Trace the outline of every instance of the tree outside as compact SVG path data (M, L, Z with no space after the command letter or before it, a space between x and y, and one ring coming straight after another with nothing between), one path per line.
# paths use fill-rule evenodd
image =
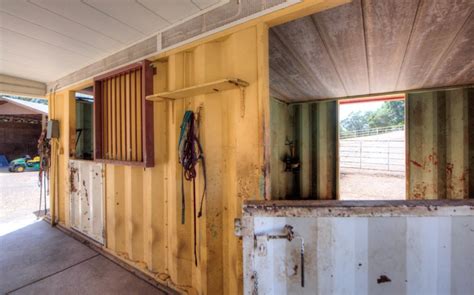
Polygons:
M340 124L341 132L346 131L352 131L384 127L404 125L404 114L405 104L403 100L397 101L387 101L375 111L359 111L351 112L348 117L341 121Z

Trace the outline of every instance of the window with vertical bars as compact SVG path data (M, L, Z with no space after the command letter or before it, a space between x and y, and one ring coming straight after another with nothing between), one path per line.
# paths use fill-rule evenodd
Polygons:
M144 98L153 93L153 70L148 61L142 61L95 78L94 83L94 114L95 144L95 160L105 162L128 165L138 165L149 167L154 166L153 143L153 103Z

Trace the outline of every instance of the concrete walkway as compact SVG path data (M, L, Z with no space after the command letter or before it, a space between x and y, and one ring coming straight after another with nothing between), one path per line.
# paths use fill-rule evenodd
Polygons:
M58 230L49 226L46 222L39 221L0 237L0 294L78 294L82 295L89 294L164 294L161 290L157 289L116 264Z
M39 208L39 203L40 189L38 185L38 172L32 172L14 173L8 172L8 168L0 168L0 236L7 234L34 222L36 221ZM43 202L40 214L44 214L44 202Z

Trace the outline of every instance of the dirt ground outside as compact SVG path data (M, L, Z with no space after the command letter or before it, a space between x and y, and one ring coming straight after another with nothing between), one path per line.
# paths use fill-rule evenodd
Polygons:
M406 200L405 155L405 131L395 131L377 135L345 139L340 141L341 145L347 148L339 150L340 162L339 194L341 200ZM354 148L353 143L361 143L360 148Z
M405 190L406 186L405 173L401 172L386 172L374 170L365 170L345 168L341 168L340 173L339 187L340 189L340 200L404 200L406 194Z
M37 220L37 216L39 208L39 199L40 189L38 185L38 172L9 173L6 168L0 168L0 236L16 230L29 224ZM44 205L42 205L42 210L44 209ZM44 210L40 213L43 214Z

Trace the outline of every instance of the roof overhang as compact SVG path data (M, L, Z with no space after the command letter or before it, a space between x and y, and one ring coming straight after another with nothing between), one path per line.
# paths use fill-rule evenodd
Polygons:
M11 95L28 97L37 98L45 98L46 92L46 84L41 82L24 79L7 75L0 74L0 94L4 94Z

